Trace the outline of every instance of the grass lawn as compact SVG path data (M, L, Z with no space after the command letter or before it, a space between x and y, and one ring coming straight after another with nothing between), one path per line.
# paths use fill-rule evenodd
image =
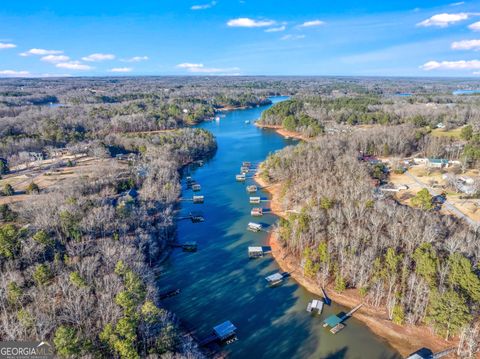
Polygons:
M437 128L433 130L432 129L431 135L437 137L449 137L457 139L460 139L460 135L462 128L463 127L460 127L455 129L449 130L448 131L444 129Z

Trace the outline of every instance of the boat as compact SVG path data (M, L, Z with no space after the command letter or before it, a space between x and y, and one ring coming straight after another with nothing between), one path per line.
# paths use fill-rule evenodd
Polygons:
M246 189L248 193L253 193L257 191L257 186L255 185L248 185Z
M250 167L251 166L251 162L247 161L243 161L245 162L242 162L242 166L246 167Z
M249 203L252 204L260 204L261 200L261 197L250 197L249 199Z
M249 258L253 259L263 257L264 255L263 247L259 246L250 246L252 247L248 247L248 252Z
M244 174L239 174L237 175L236 176L236 181L243 182L246 180L246 175Z
M245 124L249 124L250 122L251 121L247 120L246 119Z
M319 315L322 313L324 303L320 300L315 299L310 302L309 302L306 310L308 311L306 312L312 313L316 310Z

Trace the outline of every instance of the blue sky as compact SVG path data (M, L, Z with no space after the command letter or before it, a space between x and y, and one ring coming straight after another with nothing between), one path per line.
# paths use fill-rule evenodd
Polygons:
M315 0L277 1L271 0L156 0L116 1L100 0L66 1L62 0L22 1L5 0L0 9L0 76L53 76L60 75L83 76L130 75L339 75L412 76L480 76L480 0L460 2L436 0L425 1L395 0L374 1L370 0L327 1Z

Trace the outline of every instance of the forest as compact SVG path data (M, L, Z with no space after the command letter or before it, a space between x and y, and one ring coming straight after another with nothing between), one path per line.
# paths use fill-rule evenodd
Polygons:
M477 271L480 255L478 233L458 219L435 212L403 205L378 190L374 178L380 178L378 166L359 160L359 154L379 155L385 147L392 156L408 156L425 149L426 140L417 135L412 124L405 125L375 128L351 134L320 136L310 142L287 148L271 156L263 163L261 175L269 182L282 183L282 207L291 213L279 222L278 229L281 243L292 256L300 261L304 276L314 279L321 286L332 285L335 290L341 292L348 288L355 288L369 305L386 308L389 318L396 324L430 325L438 335L446 339L459 335L464 342L475 343L463 354L469 358L478 349L478 303L480 299L480 281ZM422 192L417 199L422 203Z
M382 179L381 168L359 160L359 153L380 156L410 156L416 154L462 160L465 167L478 167L480 160L479 96L453 96L451 91L476 85L468 80L294 77L169 77L109 78L0 79L0 174L2 182L0 212L0 340L50 340L60 357L138 358L142 357L201 358L206 355L183 329L177 317L162 306L159 289L162 278L157 265L170 254L170 245L176 241L175 215L180 194L180 177L184 165L213 156L217 142L211 133L191 126L215 117L219 111L268 104L270 96L283 95L291 98L272 107L260 118L260 123L303 133L312 140L270 155L261 170L268 181L283 183L282 205L295 212L278 223L282 241L290 254L301 261L306 276L317 279L319 286L332 281L337 291L356 287L371 305L386 307L394 323L427 324L444 337L460 336L467 343L476 342L480 283L477 272L480 255L477 234L456 218L402 205L375 190L375 179ZM73 173L79 156L103 165L47 187L35 182L39 175L50 176L56 169L43 170L39 164L58 163ZM460 138L432 135L441 122L447 130L462 127ZM23 176L28 185L23 192L8 182L13 176Z

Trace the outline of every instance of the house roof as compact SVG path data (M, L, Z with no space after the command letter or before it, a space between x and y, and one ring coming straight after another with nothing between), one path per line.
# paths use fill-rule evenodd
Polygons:
M430 158L427 160L431 163L444 164L448 164L448 160L446 159L440 159Z

